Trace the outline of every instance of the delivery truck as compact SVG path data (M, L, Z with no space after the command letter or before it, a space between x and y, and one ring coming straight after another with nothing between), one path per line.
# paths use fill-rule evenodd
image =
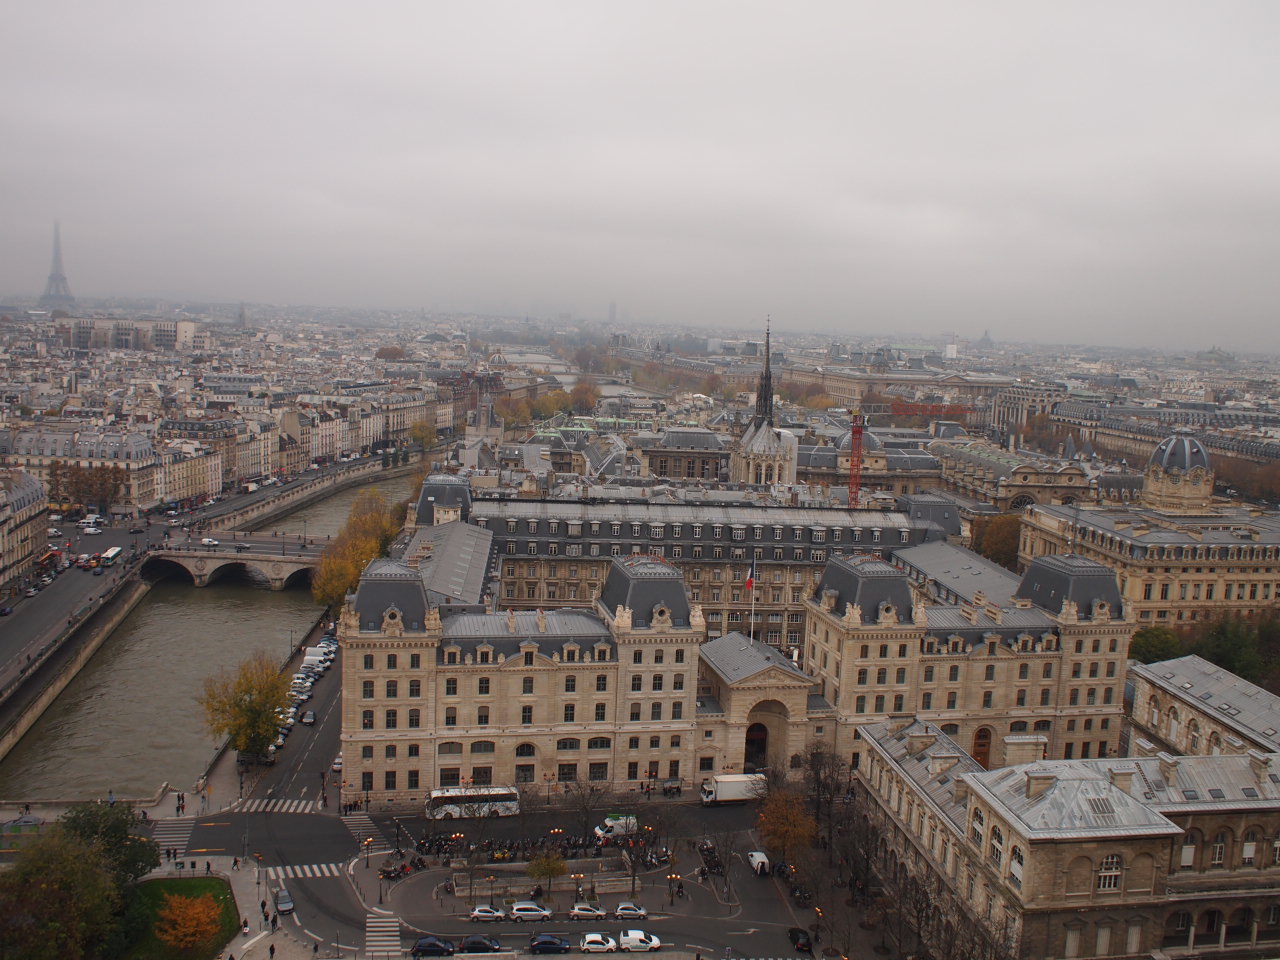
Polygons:
M701 803L705 805L744 802L763 797L766 791L766 779L763 773L754 774L727 774L717 775L703 781L701 785Z

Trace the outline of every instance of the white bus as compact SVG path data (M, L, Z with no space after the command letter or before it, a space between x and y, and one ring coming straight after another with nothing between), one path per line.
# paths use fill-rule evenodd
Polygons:
M432 790L426 806L427 819L445 819L506 816L519 814L519 792L512 787L472 786L468 787L446 787Z

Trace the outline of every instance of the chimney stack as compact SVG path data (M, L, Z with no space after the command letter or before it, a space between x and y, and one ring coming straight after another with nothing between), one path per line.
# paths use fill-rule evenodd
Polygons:
M1034 799L1039 797L1047 791L1056 781L1056 774L1048 770L1038 770L1032 769L1025 772L1026 799Z
M1250 749L1247 753L1251 769L1259 782L1265 781L1270 771L1271 758L1270 756L1255 749Z
M1110 782L1116 787L1127 794L1131 791L1133 778L1136 772L1136 767L1125 765L1127 766L1112 767L1108 768Z
M1161 776L1170 788L1174 787L1177 782L1177 774L1179 759L1173 755L1166 752L1159 752L1157 756Z
M915 756L933 744L936 740L936 734L927 729L922 731L914 733L908 735L907 742L907 755L910 757Z
M1045 736L1037 734L1030 735L1022 734L1004 736L1004 761L1003 766L1007 767L1038 762L1043 759L1048 742Z

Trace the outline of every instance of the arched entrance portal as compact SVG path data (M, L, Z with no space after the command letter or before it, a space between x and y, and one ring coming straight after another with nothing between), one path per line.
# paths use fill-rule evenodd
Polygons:
M744 772L749 773L766 768L768 764L768 728L762 723L757 722L750 725L747 729L745 737Z
M973 759L985 769L989 768L992 733L990 727L981 727L974 734L972 755Z

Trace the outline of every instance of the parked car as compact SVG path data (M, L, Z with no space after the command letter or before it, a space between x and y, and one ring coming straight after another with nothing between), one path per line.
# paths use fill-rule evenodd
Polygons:
M802 928L797 927L793 927L788 929L788 937L794 949L805 952L812 953L812 939L810 933Z
M25 597L31 598L37 596L40 591L37 587L33 586L28 588L25 592Z
M13 608L10 606L4 606L0 608L0 616L10 616L13 612Z
M468 935L458 945L457 950L461 953L488 953L499 952L503 949L500 942L497 938L481 935Z
M526 920L546 920L551 918L553 912L533 901L520 901L512 904L509 910L510 919L518 922Z
M566 938L552 934L534 934L529 941L529 951L533 954L558 953L568 953L571 948L571 942Z
M587 933L580 939L579 948L581 952L615 952L617 948L615 940L604 933Z
M615 919L643 919L647 918L647 910L643 907L633 902L627 901L622 901L615 909L613 915Z
M473 922L490 922L505 920L505 912L500 908L488 905L479 905L470 910L469 919Z
M339 754L332 763L331 768L332 772L341 772L343 768L343 760L341 754Z
M287 914L293 912L295 904L292 898L286 888L282 886L276 892L274 896L276 911L281 914Z
M418 939L411 950L411 957L416 958L442 956L452 956L455 952L454 942L432 935L428 935Z
M625 952L636 951L651 951L659 949L662 945L660 939L641 930L622 930L618 939L619 949Z
M314 710L308 710L302 714L300 722L304 725L311 726L316 722L316 716Z
M582 902L575 903L569 912L569 918L575 920L598 920L606 918L606 912L599 907L589 903Z

